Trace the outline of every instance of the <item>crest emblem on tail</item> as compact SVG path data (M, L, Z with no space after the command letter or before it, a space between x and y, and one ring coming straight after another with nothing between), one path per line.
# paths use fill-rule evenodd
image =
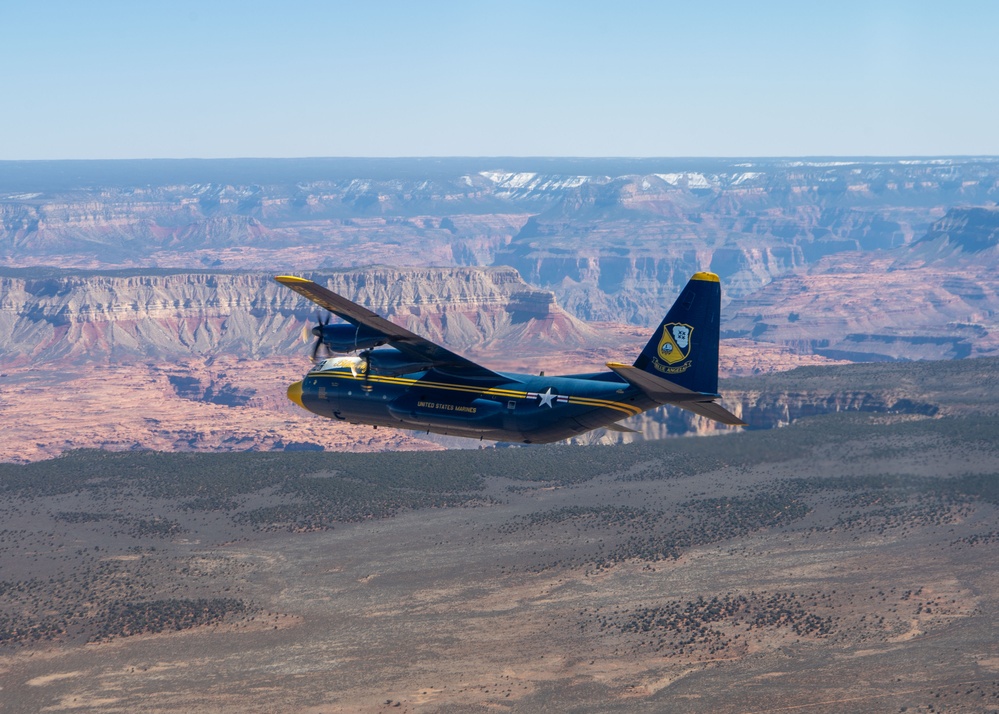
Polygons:
M657 349L659 358L668 364L672 365L684 360L689 356L691 349L691 335L694 329L691 325L683 323L668 323L663 326L663 334Z

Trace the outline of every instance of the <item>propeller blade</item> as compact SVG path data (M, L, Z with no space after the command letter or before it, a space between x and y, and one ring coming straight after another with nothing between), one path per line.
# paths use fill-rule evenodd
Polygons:
M370 392L372 388L370 381L371 366L370 359L371 350L370 349L360 353L361 362L358 365L362 372L362 380L361 389L366 392Z
M311 358L314 363L318 360L319 352L320 348L325 345L323 338L323 328L329 324L332 317L332 313L326 313L324 320L321 314L317 313L316 319L318 324L308 332L308 326L303 327L303 341L307 341L307 334L316 336L316 341L311 352Z

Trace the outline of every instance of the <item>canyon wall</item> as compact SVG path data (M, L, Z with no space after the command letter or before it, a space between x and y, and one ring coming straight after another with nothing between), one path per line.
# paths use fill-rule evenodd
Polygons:
M116 361L139 358L165 360L230 354L252 359L308 352L301 343L303 330L311 327L321 315L317 307L273 280L271 275L258 273L188 272L158 270L88 273L24 269L0 272L0 361L22 363L58 360ZM385 268L308 274L307 276L429 338L460 350L514 342L522 352L543 344L569 350L600 342L598 331L561 310L550 292L530 287L511 268Z
M729 304L723 316L723 336L740 337L833 358L857 361L948 359L999 354L999 210L994 207L953 208L912 243L890 250L852 253L827 257L807 269L774 278L769 284L750 295Z

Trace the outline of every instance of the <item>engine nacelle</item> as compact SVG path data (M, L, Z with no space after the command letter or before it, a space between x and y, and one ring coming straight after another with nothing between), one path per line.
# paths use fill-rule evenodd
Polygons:
M368 366L374 374L390 376L396 376L429 370L434 365L426 360L415 360L400 353L394 348L372 351L368 356Z
M388 339L385 335L363 325L357 326L349 324L315 326L312 331L315 336L320 337L327 348L334 352L351 352L370 349L387 343Z

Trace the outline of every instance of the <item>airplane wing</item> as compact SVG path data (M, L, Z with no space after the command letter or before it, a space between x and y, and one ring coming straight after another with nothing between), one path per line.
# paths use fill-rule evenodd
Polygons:
M494 372L452 352L428 340L325 288L310 280L293 276L276 276L275 280L348 322L355 325L362 325L386 335L388 344L409 357L430 362L435 370L463 377L504 381L509 380Z

